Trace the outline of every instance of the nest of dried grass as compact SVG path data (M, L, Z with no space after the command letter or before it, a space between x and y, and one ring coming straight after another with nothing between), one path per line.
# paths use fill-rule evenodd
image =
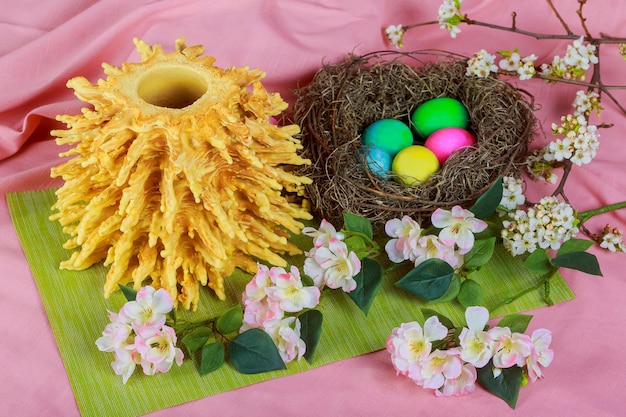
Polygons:
M457 204L468 208L488 189L499 176L514 175L522 168L535 127L532 96L496 77L482 78L466 76L466 59L447 53L424 51L406 53L387 51L360 56L350 55L341 63L322 66L311 83L297 90L293 117L302 128L303 156L312 159L312 165L298 169L314 180L306 190L317 215L337 225L342 224L342 212L348 212L367 217L379 230L388 219L408 215L420 222L427 222L432 212L439 207L448 209ZM368 170L363 162L361 134L368 125L381 118L395 118L410 123L410 114L421 103L436 97L451 97L461 101L470 113L469 129L477 137L477 146L453 154L439 171L422 184L409 186L379 176Z

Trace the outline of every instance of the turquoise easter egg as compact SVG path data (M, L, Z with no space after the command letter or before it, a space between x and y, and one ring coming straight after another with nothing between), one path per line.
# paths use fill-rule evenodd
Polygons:
M365 160L370 171L382 177L386 177L388 175L387 172L391 170L392 158L390 154L376 146L372 145L368 145L365 150Z
M462 103L455 99L447 97L441 97L426 101L417 107L411 115L411 120L416 131L422 138L426 138L439 129L450 127L455 127L464 129L467 128L469 117L468 111Z
M413 136L410 128L404 123L395 119L380 119L366 127L363 133L363 141L365 145L372 145L388 153L392 158L402 149L413 144Z

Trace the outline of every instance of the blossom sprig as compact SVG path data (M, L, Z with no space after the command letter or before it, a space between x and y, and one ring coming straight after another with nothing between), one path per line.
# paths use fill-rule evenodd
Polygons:
M529 335L524 333L532 316L517 314L506 316L494 327L488 327L489 312L482 306L468 306L465 311L466 326L455 326L450 319L431 310L423 309L424 316L429 316L422 326L417 322L402 323L399 327L394 328L386 343L386 347L397 374L407 377L421 387L434 390L436 396L457 396L469 394L474 391L477 383L506 402L511 408L515 408L520 388L529 382L535 382L544 376L544 371L552 362L555 353L550 349L553 334L547 329L537 329Z
M163 289L156 290L152 287L146 285L138 291L134 299L129 301L122 306L118 313L109 312L110 323L105 327L101 337L96 340L96 345L101 352L114 352L114 360L111 365L116 375L121 375L124 385L135 371L136 365L140 365L145 375L151 375L168 372L175 363L180 366L183 361L184 354L180 348L176 347L177 337L174 329L166 324L166 315L173 310L173 302L169 293Z
M249 329L256 328L264 330L270 336L277 347L282 360L286 363L302 358L305 354L307 347L305 341L301 339L301 321L296 314L306 309L313 309L319 304L320 290L315 286L304 286L298 268L293 265L288 273L284 268L278 267L269 268L262 264L258 264L258 271L247 285L242 296L242 303L244 307L243 320L240 332L244 332Z
M488 223L481 219L492 215L501 201L502 191L501 181L496 181L489 191L468 210L456 205L450 210L436 209L431 216L431 226L423 229L419 223L407 216L397 219L390 219L385 226L385 232L390 238L384 248L390 260L398 265L410 261L414 267L394 285L425 300L432 301L450 301L455 299L465 306L483 304L483 290L479 283L471 278L471 274L489 262L494 253L496 237L487 231Z
M462 31L458 26L464 19L464 17L460 10L461 6L462 0L444 0L438 10L438 21L440 28L449 32L451 37L454 38Z
M380 253L380 247L374 238L372 222L364 217L349 213L343 213L344 227L338 231L334 226L323 218L318 229L311 227L306 227L302 230L303 234L313 238L313 247L305 253L303 272L312 279L314 285L322 290L326 287L332 290L341 289L350 297L363 312L367 314L382 282L383 274L383 268L377 258Z

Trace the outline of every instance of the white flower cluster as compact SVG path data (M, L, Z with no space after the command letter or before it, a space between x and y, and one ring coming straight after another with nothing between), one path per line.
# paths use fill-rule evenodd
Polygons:
M463 17L460 11L461 4L463 0L444 0L438 10L438 21L441 29L449 31L452 38L455 38L457 34L462 31L457 27L463 18Z
M498 71L498 67L494 64L495 60L495 56L488 53L485 49L481 49L481 50L477 52L468 60L466 72L466 76L475 76L481 78L485 78L489 76L492 72L494 73Z
M521 178L517 178L509 176L504 176L502 180L503 182L503 193L500 205L509 210L513 210L525 203L525 197L523 193L523 182Z
M565 56L562 57L555 55L551 64L542 64L542 75L568 79L585 79L587 70L594 64L598 63L598 58L595 54L596 50L596 46L592 44L583 44L584 38L582 36L574 41L572 45L568 45Z
M536 74L535 63L538 57L534 54L522 58L517 51L510 52L506 51L504 58L499 63L499 67L505 71L516 72L520 80L527 80L532 78Z
M561 124L552 123L553 133L566 136L553 142L548 145L548 152L543 157L548 161L556 160L561 161L567 159L579 166L590 163L597 153L599 146L599 135L597 132L597 126L588 124L587 119L582 115L575 116L570 114L561 118Z
M405 31L401 23L397 25L391 25L386 28L385 32L390 43L399 49L403 46L403 38Z
M612 252L626 252L626 247L623 241L623 230L616 228L611 229L608 225L604 228L604 232L600 244L601 247L607 249Z
M577 226L578 222L574 214L574 210L569 204L559 201L556 197L548 196L541 199L539 203L526 210L517 210L509 215L511 220L503 221L502 237L504 246L513 255L520 255L527 252L532 254L537 248L546 249L559 249L562 243L576 236L579 231Z
M576 92L576 97L572 105L575 110L574 115L577 116L581 115L585 116L589 116L592 112L596 112L598 116L602 108L599 104L599 94L594 91L590 91L580 90Z

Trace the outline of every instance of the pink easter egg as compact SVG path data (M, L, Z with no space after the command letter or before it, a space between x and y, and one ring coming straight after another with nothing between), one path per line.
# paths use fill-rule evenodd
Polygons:
M424 144L424 146L432 151L437 157L440 164L443 164L449 157L452 153L461 148L474 145L476 144L476 139L470 132L464 129L456 127L449 127L437 130L428 137Z

